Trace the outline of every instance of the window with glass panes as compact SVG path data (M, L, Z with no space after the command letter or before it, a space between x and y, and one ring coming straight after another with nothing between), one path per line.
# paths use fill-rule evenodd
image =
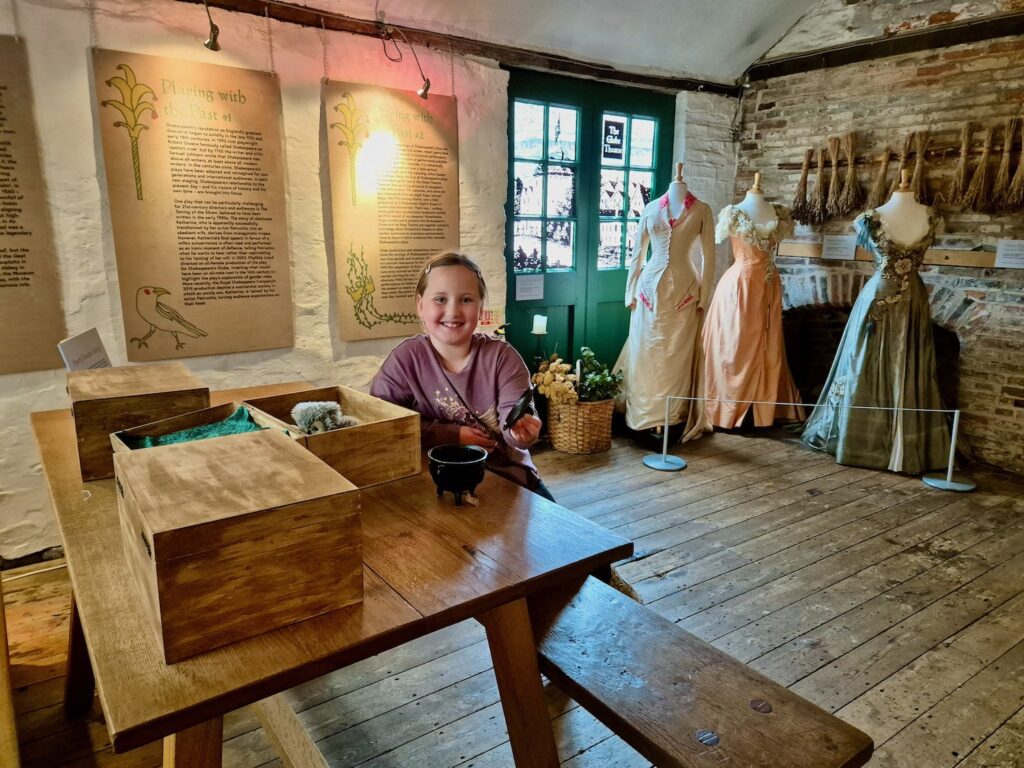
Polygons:
M576 108L516 99L513 110L513 235L512 250L513 270L517 273L572 270L575 266L575 246L578 222L577 200L579 116Z
M605 112L602 116L602 142L600 150L600 187L598 207L599 237L597 268L603 270L626 268L630 265L642 212L645 205L650 202L656 171L657 121L652 118L635 115Z

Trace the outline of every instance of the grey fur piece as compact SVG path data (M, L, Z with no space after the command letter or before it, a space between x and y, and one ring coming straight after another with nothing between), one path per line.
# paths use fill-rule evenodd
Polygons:
M314 434L357 425L360 423L356 418L343 414L340 405L333 401L309 401L296 404L291 411L292 420L299 429L308 434Z

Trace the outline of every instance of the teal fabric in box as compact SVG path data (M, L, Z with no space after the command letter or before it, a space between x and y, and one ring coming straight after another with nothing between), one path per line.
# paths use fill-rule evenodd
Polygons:
M138 436L126 435L121 435L122 440L131 450L193 441L241 433L260 431L267 428L256 424L248 410L240 406L229 418L218 421L158 436L142 435Z

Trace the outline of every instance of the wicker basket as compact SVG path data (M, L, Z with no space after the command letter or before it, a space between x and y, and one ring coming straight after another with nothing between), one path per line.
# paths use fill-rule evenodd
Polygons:
M609 399L595 402L579 402L575 404L557 404L549 403L548 432L554 450L572 454L588 454L610 450L612 419L615 400Z

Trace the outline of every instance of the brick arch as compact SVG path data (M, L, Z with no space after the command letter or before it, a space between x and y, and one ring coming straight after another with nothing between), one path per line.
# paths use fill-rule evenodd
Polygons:
M874 273L820 268L812 272L790 273L780 270L783 290L783 310L818 307L851 307L863 286ZM922 273L929 291L929 300L933 323L958 335L962 346L966 337L974 335L989 315L983 308L983 294L972 290L928 283L927 273Z

